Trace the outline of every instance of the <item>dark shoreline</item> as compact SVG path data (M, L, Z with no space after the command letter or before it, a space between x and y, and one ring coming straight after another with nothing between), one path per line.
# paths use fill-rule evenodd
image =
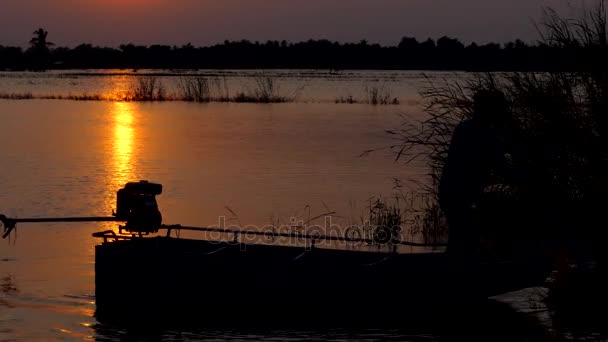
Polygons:
M282 41L252 42L247 40L229 41L212 46L196 47L189 44L181 46L124 44L117 48L94 46L90 44L81 44L73 48L57 47L36 54L32 49L25 50L20 47L0 46L0 70L25 71L79 69L311 69L344 70L417 70L482 72L503 71L541 72L546 71L567 71L584 70L591 61L601 58L594 51L580 47L563 48L540 43L531 45L518 40L504 44L492 43L480 45L473 43L466 45L457 39L444 36L436 40L429 39L420 42L413 38L404 37L398 46L383 46L363 40L357 43L342 43L325 40L311 40L294 43Z

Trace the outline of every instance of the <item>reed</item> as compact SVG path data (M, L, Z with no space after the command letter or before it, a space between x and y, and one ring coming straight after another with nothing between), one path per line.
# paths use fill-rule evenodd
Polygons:
M349 96L341 96L335 99L335 103L338 104L353 104L360 103L360 101L356 99L351 95L347 95Z
M26 93L0 93L0 99L19 100L27 100L37 98L30 92Z
M195 102L211 102L211 97L210 82L206 77L202 76L197 76L195 77L181 77L178 83L178 98L184 101Z
M370 85L368 84L364 86L363 91L364 95L363 99L359 99L355 98L351 95L337 97L334 102L337 104L360 104L358 103L373 105L375 106L380 105L399 105L400 103L399 99L393 96L391 92L386 86Z
M241 91L233 98L234 102L270 103L278 103L291 102L295 101L295 98L285 96L281 94L279 86L274 78L260 74L253 77L253 89L246 91Z
M156 77L152 76L145 76L137 79L137 83L134 87L131 100L136 101L163 101L167 100L166 91L160 79Z
M213 100L219 102L231 102L230 89L228 81L226 77L222 76L223 77L217 77L211 78L211 84L216 94Z
M366 96L366 103L373 105L397 105L400 103L397 97L393 97L390 90L383 86L369 85L365 85L364 89Z
M437 204L432 193L416 190L403 191L404 188L399 180L395 179L395 184L393 196L387 198L375 197L370 200L368 219L372 227L376 227L382 229L389 227L393 227L390 231L393 236L399 239L414 242L420 242L427 245L432 248L440 248L447 243L448 232L448 228L440 208Z
M403 217L399 199L397 196L394 201L390 201L380 198L370 199L368 210L368 221L371 228L372 238L373 241L378 244L386 244L396 240L400 241L401 240Z

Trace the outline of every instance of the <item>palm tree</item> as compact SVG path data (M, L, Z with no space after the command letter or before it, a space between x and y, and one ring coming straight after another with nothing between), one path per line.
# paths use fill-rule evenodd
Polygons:
M39 28L33 32L34 37L30 41L30 47L29 51L31 55L32 59L32 65L33 69L38 70L45 70L49 62L50 58L50 51L49 47L53 46L54 44L47 41L48 31L44 30L43 28Z

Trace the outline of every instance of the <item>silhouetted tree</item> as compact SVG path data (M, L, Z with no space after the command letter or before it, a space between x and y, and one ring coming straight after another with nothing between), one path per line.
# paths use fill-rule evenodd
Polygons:
M402 49L411 51L415 50L419 47L419 43L417 39L413 37L403 37L400 42L398 46L399 49Z
M546 40L530 46L519 40L502 45L494 43L480 45L473 43L466 47L457 39L444 36L436 41L430 38L420 41L413 37L403 37L397 46L383 46L363 40L357 42L343 43L321 39L290 43L286 41L253 42L248 40L231 41L227 40L220 44L196 48L190 43L180 46L122 44L118 49L81 44L74 48L61 47L50 50L52 43L48 42L48 32L39 28L30 42L31 46L25 53L18 48L0 46L0 69L29 69L43 70L49 68L155 68L188 69L243 68L358 69L444 70L491 71L571 71L583 66L589 66L588 59L601 59L601 56L587 53L582 44L571 42L567 44L548 44Z
M441 50L450 51L455 52L464 49L464 44L457 39L452 38L445 36L444 36L437 40L437 48Z
M30 65L31 69L38 71L44 71L49 67L50 63L50 47L54 45L54 44L48 41L47 42L48 32L42 28L40 28L33 32L34 37L30 41L30 48L28 51L31 58L31 63Z
M24 69L24 58L22 49L19 47L8 47L0 46L0 69L19 70Z
M429 38L427 40L421 43L420 44L421 49L430 50L435 49L436 45L435 41L433 39Z

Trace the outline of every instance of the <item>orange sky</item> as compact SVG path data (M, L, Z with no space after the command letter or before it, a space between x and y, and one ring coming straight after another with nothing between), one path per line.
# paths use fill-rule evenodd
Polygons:
M36 28L43 27L49 31L49 39L59 45L73 46L85 42L97 45L116 46L123 43L183 45L189 42L195 45L206 45L221 42L226 39L277 40L297 41L323 38L340 41L358 41L362 39L387 45L397 44L402 36L407 35L422 38L450 35L468 42L508 41L517 38L530 40L538 38L532 22L539 18L541 5L564 7L565 0L333 0L324 0L3 0L0 12L0 44L25 46Z

